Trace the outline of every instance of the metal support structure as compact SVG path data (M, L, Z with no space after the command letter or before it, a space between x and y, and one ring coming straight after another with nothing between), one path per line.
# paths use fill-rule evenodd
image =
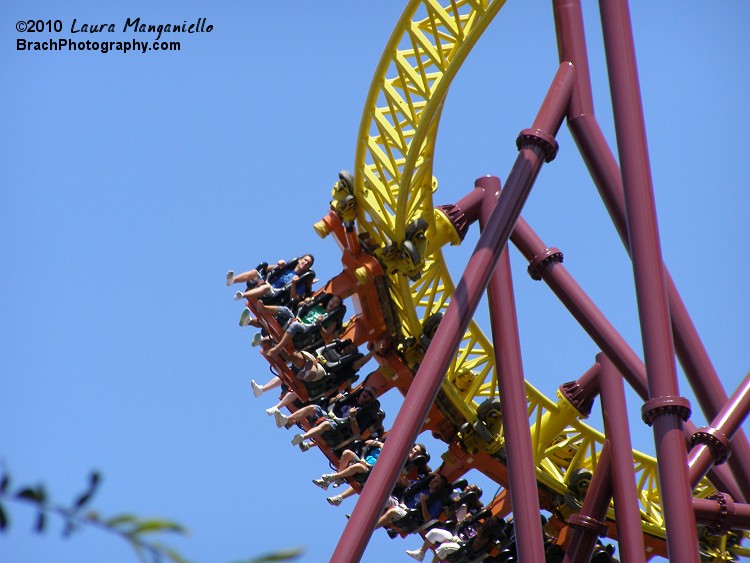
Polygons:
M517 554L521 561L542 561L544 557L544 538L539 514L540 510L536 479L534 455L529 427L528 409L521 355L509 254L506 246L487 286L490 318L505 442L511 501L513 511ZM484 188L486 195L480 215L480 227L485 227L496 204L496 196L500 191L500 180L495 177L483 177L476 182L477 187Z
M700 338L674 282L665 266L670 313L677 356L704 414L709 418L714 418L728 398L717 373ZM595 118L591 114L568 119L569 127L615 226L628 252L629 248L621 174L616 161ZM732 482L736 480L735 491L750 491L750 476L745 468L750 467L750 444L741 428L733 440L733 455L728 464L732 474ZM744 494L740 498L747 500Z
M505 188L482 233L429 348L420 366L395 420L389 437L332 556L333 563L355 562L360 560L381 512L428 412L438 393L440 386L489 280L500 254L510 238L510 234L543 163L554 158L555 143L554 138L562 122L572 90L574 70L570 64L562 64L559 69L531 129L524 130L518 140L519 154L509 175Z
M618 148L625 197L627 221L650 398L643 406L644 419L653 426L667 536L667 549L671 561L699 563L699 556L695 517L692 509L692 493L689 482L683 424L690 414L689 404L679 393L666 285L657 225L652 183L629 11L626 0L600 0L600 8Z
M705 499L695 498L693 502L696 516L697 524L709 527L709 531L714 535L722 535L733 529L742 530L750 529L750 505L735 503L726 495L720 493Z
M602 366L599 376L600 394L605 433L612 445L611 457L612 469L612 493L614 498L617 530L621 559L630 563L645 562L645 549L641 527L641 517L634 469L625 395L621 376L606 356L599 354L596 361Z
M690 453L688 462L690 482L694 486L705 476L712 464L719 464L724 462L731 456L731 449L730 442L750 410L750 373L748 373L741 384L724 407L713 421L710 427L700 429L692 436L691 443L695 446Z
M571 61L576 69L576 85L568 115L568 126L626 249L630 252L621 174L619 167L595 118L580 0L553 0L560 61ZM665 266L665 271L675 349L686 376L706 417L710 419L714 418L728 398L723 386L674 283ZM733 440L733 455L728 464L732 474L731 480L723 470L724 481L732 480L735 490L750 493L750 474L744 469L750 466L750 443L741 429ZM739 498L749 500L742 493Z
M563 563L584 563L589 562L598 537L606 532L606 525L604 521L612 495L611 482L611 469L610 440L605 440L581 509L579 513L571 515L568 520L574 530L564 556Z
M750 495L750 444L739 426L750 408L750 374L729 403L714 368L661 257L651 177L627 0L599 0L620 160L619 166L595 120L580 0L553 0L561 66L531 128L522 131L517 140L518 156L498 200L499 180L491 176L477 180L477 188L456 204L435 209L457 230L447 229L452 239L462 239L467 227L479 214L483 228L478 242L394 422L390 436L331 559L334 563L359 561L411 447L437 394L485 288L488 292L507 455L507 466L520 560L541 561L544 557L533 457L508 255L503 252L510 237L530 262L529 274L546 282L603 351L599 383L607 437L594 478L581 515L573 515L570 524L588 528L583 537L576 529L564 561L577 562L591 551L595 528L614 494L620 550L625 561L643 561L644 549L621 376L625 378L644 400L644 421L653 426L669 557L671 561L699 562L696 520L722 535L740 520L746 527L750 511L745 503ZM632 260L645 361L637 356L561 265L562 252L545 246L519 215L543 162L553 160L557 150L556 135L563 118L567 117L570 130ZM675 351L706 415L714 420L712 427L697 430L689 420L690 405L679 393L674 355ZM707 499L693 499L690 487L707 474L720 492ZM696 446L688 459L684 433L693 434ZM581 395L595 393L596 379L587 378ZM727 459L731 444L733 455L726 466L716 465ZM445 242L435 240L432 251Z
M560 261L548 261L538 274L570 312L597 345L613 363L629 384L644 401L648 399L646 368L643 362L575 280ZM520 217L511 238L512 242L530 262L548 248L528 224ZM718 488L729 493L735 498L743 498L739 487L724 466L714 466L710 473L710 479ZM688 420L684 425L687 439L698 429Z

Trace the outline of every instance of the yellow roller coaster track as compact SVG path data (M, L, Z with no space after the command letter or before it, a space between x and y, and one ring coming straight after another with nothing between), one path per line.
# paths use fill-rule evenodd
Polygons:
M450 84L474 45L504 5L504 1L458 0L441 4L433 0L410 1L388 42L374 76L359 129L354 178L358 232L367 232L379 248L374 252L386 269L392 307L400 323L399 350L412 370L421 357L412 347L422 334L425 320L446 308L455 288L440 251L443 244L460 242L431 200L438 186L433 174L433 154L442 107ZM552 401L526 382L529 421L536 458L538 483L564 496L570 474L581 468L594 471L605 436L579 420L581 416L562 396ZM456 414L470 424L476 421L478 404L499 395L491 342L472 320L441 388L454 410L447 418L455 422ZM663 538L665 534L655 458L633 451L643 529L649 535ZM426 233L413 246L417 253L405 251L410 227L417 226L420 219L427 223ZM490 453L495 453L503 441L501 428L492 440L483 442ZM704 498L715 491L704 481L693 494ZM721 561L728 553L719 548L710 556ZM739 547L734 553L750 555L750 551Z

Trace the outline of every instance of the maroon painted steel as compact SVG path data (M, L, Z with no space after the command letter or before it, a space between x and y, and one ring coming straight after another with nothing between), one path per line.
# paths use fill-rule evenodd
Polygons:
M548 263L540 272L542 280L546 283L598 346L615 365L618 370L644 401L648 399L646 369L642 361L578 284L562 263L554 262ZM547 247L534 231L523 219L519 218L511 239L522 254L530 261ZM742 498L740 489L726 468L722 466L711 469L710 478L717 488L729 492L735 498ZM688 420L684 427L688 438L698 429Z
M731 451L729 442L750 411L750 373L748 373L741 384L724 407L713 421L710 428L701 429L693 437L693 443L696 444L689 456L689 474L691 483L694 487L708 471L712 463L723 463L729 456Z
M484 191L475 189L470 192L460 200L454 204L437 206L448 218L458 234L461 241L463 241L466 234L471 223L477 220L484 201Z
M506 246L487 286L492 336L504 434L511 502L514 520L517 555L521 561L544 561L544 541L541 523L533 448L531 440L524 376L521 355L509 254ZM497 195L500 191L500 179L495 177L485 177L475 181L475 186L483 188L486 195L480 215L480 227L484 230L497 203Z
M576 381L565 383L558 388L558 393L566 399L580 414L582 418L587 418L591 413L593 406L594 400L599 393L598 375L601 368L600 364L595 362L593 366L590 368L580 377Z
M568 115L568 125L621 238L629 251L622 182L619 168L595 119L580 3L578 0L554 0L554 8L560 61L571 61L576 68L576 86ZM727 400L727 396L702 342L670 275L666 272L670 311L677 355L704 414L710 419L716 416L721 407ZM739 483L735 490L749 491L738 498L745 500L750 493L750 476L745 468L750 467L750 443L741 429L735 437L733 448L734 454L728 463L735 481Z
M568 114L568 125L621 238L629 252L629 246L622 191L622 181L619 168L595 119L588 67L587 51L580 4L580 0L553 0L560 61L571 61L576 69L576 85ZM704 414L710 419L715 417L728 398L693 323L670 275L666 272L671 317L677 355ZM750 493L750 476L745 468L750 467L750 443L741 429L734 438L733 456L728 462L734 477L743 491ZM748 501L747 495L738 497Z
M692 508L692 495L688 476L683 424L690 412L679 393L665 279L659 239L642 107L640 96L629 10L625 0L600 0L600 10L623 185L638 307L650 398L644 406L644 415L652 422L656 447L662 504L667 532L667 550L671 560L687 563L700 561L694 512Z
M500 299L502 280L511 278L502 263L490 282L490 275L543 161L553 159L556 151L554 136L560 123L551 117L566 111L573 135L619 232L632 254L647 369L559 264L540 260L540 274L614 363L603 360L613 372L616 366L643 398L652 398L643 409L654 428L666 523L670 558L676 561L699 561L693 511L685 509L694 503L689 488L683 433L694 426L681 420L690 412L685 400L679 396L673 354L675 347L704 412L717 418L724 429L735 425L738 410L744 415L750 406L722 409L727 397L670 276L662 267L629 15L626 0L600 0L622 171L618 168L594 117L580 4L579 0L553 0L561 64L559 73L532 128L522 132L518 141L520 152L503 196L492 214L394 424L389 439L331 561L357 561L365 549L375 521L426 415L483 290L490 283L494 342L508 348L497 357L498 373L522 376L511 290ZM525 448L530 446L527 415L513 411L520 404L518 380L502 376L500 380L506 441L513 435L507 451L527 463ZM737 498L746 499L734 479L750 492L750 444L740 429L735 437L732 478L723 468L713 468L714 482ZM750 509L721 494L719 500L694 500L699 521L718 519L732 503L733 516L750 524ZM514 514L528 560L536 560L534 544L540 544L535 527L519 512L525 503L514 501ZM510 487L525 491L526 501L536 497L536 484L527 479L534 466L514 468L509 455ZM618 436L618 452L630 436L625 423L611 411L607 433ZM706 470L707 446L699 445L691 455L694 476ZM604 401L621 402L622 386L608 373ZM623 522L625 536L636 532L642 543L640 526L625 508L625 516L618 509L618 523ZM523 221L518 221L514 235L527 249L536 245ZM465 198L464 226L474 218L479 189ZM698 435L703 440L723 440L713 429ZM527 256L532 262L549 249L545 247ZM632 497L618 504L632 505ZM538 526L538 504L533 514ZM631 553L639 550L629 542Z
M560 64L567 62L573 64L576 71L576 85L568 109L567 117L570 119L575 116L593 114L593 97L590 85L590 76L582 13L580 0L553 0L553 8Z
M642 361L572 277L563 265L557 261L550 261L539 271L543 279L591 337L615 364L618 370L623 373L630 384L645 401L648 397L646 371ZM548 247L522 218L518 219L511 240L526 258L530 261L536 256L543 254ZM740 489L724 467L716 467L712 470L711 479L720 490L728 491L735 498L740 498ZM684 425L688 437L696 431L696 427L689 421Z
M563 63L559 69L531 129L523 132L523 142L500 199L489 219L457 287L395 420L388 439L332 556L331 562L339 563L359 561L371 536L373 529L420 429L476 308L502 250L506 245L535 179L545 160L550 159L549 137L553 140L562 122L573 85L573 68Z
M589 562L598 537L606 532L606 525L604 521L609 504L612 497L610 440L605 440L594 472L579 513L571 515L568 519L574 530L565 552L563 563L584 563Z
M674 283L665 266L665 271L676 352L687 378L706 417L710 419L715 417L728 398L723 386ZM619 168L595 119L590 114L568 121L571 132L625 246L629 251L622 184ZM744 432L740 429L733 440L733 455L728 462L732 475L731 481L736 483L733 495L736 499L747 500L750 489L750 476L746 470L750 465L750 445Z
M750 529L750 505L746 504L734 503L731 499L723 495L715 495L711 498L703 499L696 498L693 500L697 523L703 525L711 527L711 531L716 535L722 535L731 529L745 530Z
M612 489L615 505L616 523L621 559L630 563L645 562L645 549L641 527L641 520L627 413L627 407L621 374L617 371L612 362L603 354L597 354L597 362L602 366L599 377L600 394L605 433L612 445L611 457L612 467Z
M645 369L641 360L570 274L562 263L550 262L541 272L541 278L546 283L598 346L613 360L618 368L625 376L630 384L643 398L647 397ZM521 217L517 222L511 240L528 261L548 247L545 243Z

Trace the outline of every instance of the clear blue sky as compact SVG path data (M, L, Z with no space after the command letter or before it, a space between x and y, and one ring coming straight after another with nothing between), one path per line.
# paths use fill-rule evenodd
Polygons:
M123 512L172 518L190 528L191 536L169 542L194 562L225 563L281 547L304 546L303 562L327 562L353 503L331 508L310 481L328 468L316 452L300 453L264 413L274 398L253 399L248 381L268 378L268 364L250 347L251 332L236 325L241 308L224 285L224 272L312 251L321 280L341 271L335 243L318 239L310 226L327 212L330 188L340 168L351 168L363 102L382 49L402 9L402 2L150 2L104 3L7 0L0 6L2 134L0 144L0 294L1 326L0 456L18 484L45 482L53 499L68 503L84 487L88 471L99 468L105 479L94 505L105 517ZM664 257L729 393L750 369L747 238L749 206L746 150L750 113L750 5L743 0L720 2L633 2L633 19ZM509 2L478 45L451 89L440 130L435 169L440 185L436 203L453 203L484 173L506 177L515 156L515 136L531 123L558 63L549 2ZM549 245L563 249L566 266L637 351L640 345L630 266L566 129L562 128L558 160L544 168L523 215ZM596 349L543 284L531 282L519 257L513 262L526 376L547 395L591 366ZM17 52L17 20L61 19L67 39L71 23L116 23L111 41L134 38L120 30L127 17L153 24L207 18L213 32L179 37L181 52L117 53ZM62 542L56 525L42 538L31 533L33 513L13 505L11 533L0 538L0 560L14 563L136 561L122 541L91 529ZM613 137L596 2L584 3L597 113L608 138ZM417 540L392 540L378 532L362 561L404 560ZM652 435L638 418L639 402L630 394L631 426L638 447L652 452ZM447 251L457 279L471 244ZM395 418L398 398L386 397L387 425ZM696 407L693 420L700 426L706 423ZM437 460L441 445L428 441ZM496 491L484 483L487 499Z

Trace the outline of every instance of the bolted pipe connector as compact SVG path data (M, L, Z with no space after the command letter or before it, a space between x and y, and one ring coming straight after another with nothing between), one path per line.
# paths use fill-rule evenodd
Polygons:
M552 247L554 248L547 248L535 256L530 262L527 271L532 279L539 282L542 278L542 274L548 265L555 263L563 263L563 253L558 248Z
M593 532L598 536L605 536L608 530L608 526L603 522L589 516L578 513L569 516L567 521L571 526L581 528Z
M684 421L689 420L691 413L691 408L690 403L686 398L677 396L662 396L647 401L642 407L642 419L648 426L652 426L653 422L657 417L665 415L676 414Z
M596 393L592 393L591 390L583 388L577 381L573 381L562 384L558 389L558 393L566 399L579 413L582 417L587 418L591 413Z
M545 161L548 163L555 159L559 146L553 135L541 129L523 129L516 140L516 144L519 151L528 146L535 146L543 150Z
M719 465L727 461L731 454L731 444L729 438L722 432L716 428L708 427L699 428L690 438L690 446L692 447L698 444L706 445L711 451L715 465Z
M719 504L720 510L715 522L710 526L707 527L707 532L711 535L718 536L722 536L728 533L733 527L734 521L736 514L735 506L732 497L725 493L717 492L706 497L707 500L714 500Z

